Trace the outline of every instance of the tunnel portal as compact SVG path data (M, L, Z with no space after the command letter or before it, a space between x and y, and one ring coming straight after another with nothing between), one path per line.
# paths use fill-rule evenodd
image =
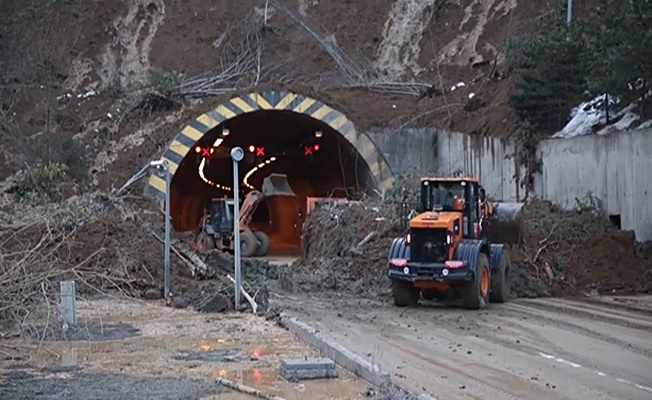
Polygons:
M265 199L254 214L251 229L265 231L270 237L272 253L293 254L300 250L301 225L307 214L308 199L312 197L331 197L357 199L364 195L375 195L377 189L389 188L393 181L392 173L385 159L367 135L358 133L353 124L344 114L317 100L293 93L271 91L235 97L191 121L172 141L161 158L169 163L172 176L170 193L172 224L176 232L196 231L205 209L213 198L232 198L233 165L228 152L237 145L245 150L246 156L239 166L242 199L251 190L260 190L265 177L272 173L286 174L290 186L296 197L275 196ZM151 174L147 192L161 202L165 201L165 180L158 174Z

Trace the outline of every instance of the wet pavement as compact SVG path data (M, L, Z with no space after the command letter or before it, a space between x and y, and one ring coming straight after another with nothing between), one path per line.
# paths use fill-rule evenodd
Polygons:
M216 377L223 377L287 399L304 399L367 398L362 394L371 386L344 370L338 370L340 378L292 383L281 379L279 372L281 359L320 356L317 352L274 323L249 314L201 314L186 310L171 309L151 302L104 301L78 302L78 328L65 331L51 325L45 330L41 325L31 330L32 337L25 336L12 344L33 349L40 343L40 351L31 353L29 359L0 361L0 399L98 399L102 398L123 399L248 399L253 397L230 391L215 384ZM10 340L3 340L2 345L11 346ZM46 332L41 344L39 336Z

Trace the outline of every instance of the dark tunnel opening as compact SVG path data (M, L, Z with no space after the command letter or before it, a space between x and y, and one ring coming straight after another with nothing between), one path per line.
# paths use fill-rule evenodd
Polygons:
M239 146L245 150L246 157L239 165L239 175L241 182L241 199L253 189L260 190L265 177L272 173L286 174L290 187L297 197L275 196L267 198L256 208L250 228L268 233L270 240L270 252L278 254L297 254L300 250L302 225L308 212L307 201L309 197L331 197L357 199L366 194L370 196L375 188L375 182L368 165L355 147L338 132L325 123L306 115L289 111L263 110L245 114L226 121L204 135L195 145L203 149L215 146L215 152L208 158L191 150L183 159L173 177L171 189L171 211L173 228L178 232L197 230L202 215L212 198L233 198L233 164L229 154L231 148Z

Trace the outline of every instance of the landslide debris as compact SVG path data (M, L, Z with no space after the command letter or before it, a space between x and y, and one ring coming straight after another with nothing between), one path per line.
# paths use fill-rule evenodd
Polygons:
M578 199L574 210L564 210L546 201L532 201L525 205L523 211L524 226L523 235L523 245L512 251L512 263L516 262L533 278L544 283L553 296L589 296L609 294L628 294L648 290L644 279L646 262L635 241L633 232L619 230L608 222L595 199L588 197L584 199Z
M600 211L599 205L586 199L578 202L576 209L567 211L543 201L533 200L525 204L522 212L523 224L523 244L508 248L512 264L510 279L512 296L530 298L554 296L591 296L603 294L623 294L649 291L652 274L652 258L642 245L636 245L632 232L622 231L611 225ZM386 275L387 258L391 240L401 235L403 231L397 205L369 202L351 202L328 205L318 208L309 215L303 229L303 256L281 274L281 285L285 290L306 292L327 291L364 296L389 296L389 281Z
M63 280L75 280L77 294L80 299L108 293L153 300L162 298L163 290L163 219L157 205L152 201L128 201L97 193L75 196L62 203L35 207L16 203L0 212L0 336L21 334L17 327L24 327L57 310L47 305L58 304L59 282ZM186 256L191 252L178 238L173 238L171 260L173 305L177 307L190 307L207 312L218 312L233 309L234 287L226 274L234 275L232 258L228 255L216 252L209 253L203 261L203 265L196 265ZM266 312L268 303L266 281L277 277L276 272L265 260L243 260L243 286L255 299L261 312Z
M310 213L303 227L303 253L301 258L281 274L281 287L293 291L338 291L362 295L376 296L388 293L389 285L385 270L390 241L401 234L400 220L396 206L371 202L347 202L320 206Z

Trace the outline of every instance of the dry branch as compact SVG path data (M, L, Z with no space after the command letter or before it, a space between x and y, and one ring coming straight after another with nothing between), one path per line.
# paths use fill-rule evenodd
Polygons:
M227 379L220 377L216 379L216 384L222 385L230 389L253 396L260 399L267 400L285 400L284 398L267 394L261 391L242 384L237 383Z
M246 15L240 22L226 31L215 41L214 46L220 54L220 64L215 70L187 79L172 91L176 95L188 97L198 97L219 95L254 86L258 84L267 72L262 64L262 51L263 47L262 34L265 24L265 17L254 10Z

